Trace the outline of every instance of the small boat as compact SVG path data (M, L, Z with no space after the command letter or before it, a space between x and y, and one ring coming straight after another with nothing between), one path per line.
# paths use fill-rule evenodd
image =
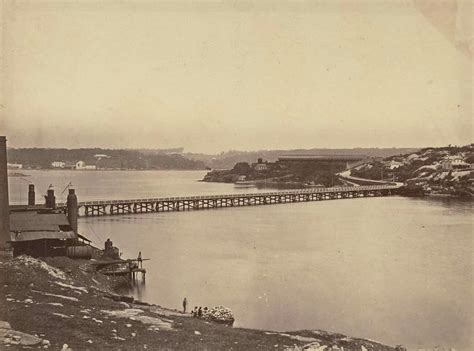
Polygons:
M255 186L255 182L253 181L246 181L246 176L242 175L241 176L240 175L235 183L234 182L235 187L242 188L256 187Z
M251 188L256 186L254 182L252 181L238 181L234 183L234 186L237 188Z

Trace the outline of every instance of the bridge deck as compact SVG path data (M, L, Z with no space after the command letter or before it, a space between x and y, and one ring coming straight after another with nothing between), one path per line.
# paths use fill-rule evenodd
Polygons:
M271 192L247 193L216 195L187 196L181 197L171 197L149 198L135 199L113 200L106 200L86 201L77 203L79 206L92 205L128 204L133 203L153 202L164 201L180 201L191 200L210 199L233 198L252 197L265 196L286 195L309 194L314 193L334 193L360 191L394 190L402 186L394 183L392 184L345 187L313 188ZM58 203L56 207L66 207L66 203Z
M297 189L284 191L214 195L151 198L116 200L87 201L78 203L79 211L79 215L84 216L95 216L158 212L194 210L227 207L250 206L261 205L334 199L353 198L371 196L379 196L390 195L391 191L399 188L401 184L391 183L381 185L353 186L348 186L325 188L319 188ZM61 209L66 210L66 204L60 203L56 206Z

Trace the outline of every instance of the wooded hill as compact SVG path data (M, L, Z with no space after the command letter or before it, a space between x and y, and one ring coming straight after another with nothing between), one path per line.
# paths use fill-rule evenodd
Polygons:
M73 149L31 148L23 148L13 149L8 149L8 162L22 164L24 168L43 169L52 169L52 162L62 162L66 163L66 168L71 168L77 161L83 161L89 165L96 165L97 168L110 169L134 169L138 170L153 169L163 169L190 170L205 169L206 166L204 162L197 160L192 160L180 154L148 153L136 150L119 150L95 148ZM104 155L108 157L99 157L96 155Z

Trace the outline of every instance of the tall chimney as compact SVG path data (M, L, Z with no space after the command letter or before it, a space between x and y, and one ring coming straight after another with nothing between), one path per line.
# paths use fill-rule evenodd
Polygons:
M75 190L70 188L69 193L67 199L67 213L68 219L72 229L76 235L77 237L78 231L78 203L76 193L75 195Z
M55 209L56 207L55 200L54 189L49 189L47 190L46 201L46 207L51 209Z
M28 206L34 206L35 204L35 188L34 184L29 184L28 195Z
M6 250L10 248L10 244L8 243L11 239L10 234L10 211L9 206L8 183L7 161L6 136L0 136L0 250Z

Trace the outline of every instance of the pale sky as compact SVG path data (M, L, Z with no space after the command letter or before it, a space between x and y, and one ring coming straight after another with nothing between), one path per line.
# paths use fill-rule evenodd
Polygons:
M385 1L207 1L123 1L18 1L4 0L2 15L2 100L0 120L0 135L7 135L10 147L57 147L162 148L183 146L187 152L217 152L230 149L246 150L327 147L405 147L459 145L473 142L472 109L472 14L469 1L451 1L453 6L426 6L426 2L415 0Z

